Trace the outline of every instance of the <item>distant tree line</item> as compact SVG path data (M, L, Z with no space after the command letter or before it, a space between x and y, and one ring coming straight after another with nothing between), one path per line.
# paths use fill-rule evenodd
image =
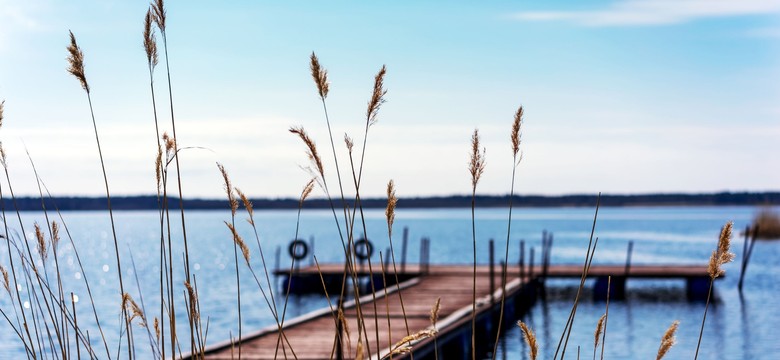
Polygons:
M624 195L602 194L601 199L601 206L747 206L780 205L780 192L722 192L718 193L694 194L675 193L665 194L644 194ZM106 210L107 205L105 197L58 197L48 198L42 203L41 199L36 197L21 197L16 199L17 206L23 211L41 211L44 203L47 210L77 211ZM518 195L513 198L514 207L589 207L595 205L597 194L577 194L560 196ZM470 207L471 196L465 195L420 197L401 198L398 202L398 208L449 208ZM112 205L115 210L146 210L159 209L159 199L152 195L112 197ZM295 209L298 205L298 199L286 198L279 199L259 198L252 201L256 209ZM184 199L184 209L228 209L227 199ZM477 207L506 207L509 202L509 195L497 196L481 195L476 198ZM387 200L383 198L362 199L363 208L384 208ZM330 208L330 202L323 198L314 198L306 201L305 208ZM179 203L178 198L168 198L168 204L173 209L178 209ZM6 199L4 206L6 210L15 210L14 203Z

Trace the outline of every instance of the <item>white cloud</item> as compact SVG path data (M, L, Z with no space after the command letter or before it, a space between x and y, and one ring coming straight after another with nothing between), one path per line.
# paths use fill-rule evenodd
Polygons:
M587 26L642 26L676 24L708 18L774 14L780 14L780 0L628 0L615 2L603 9L582 11L532 11L516 13L513 17L520 20L531 21L566 21Z

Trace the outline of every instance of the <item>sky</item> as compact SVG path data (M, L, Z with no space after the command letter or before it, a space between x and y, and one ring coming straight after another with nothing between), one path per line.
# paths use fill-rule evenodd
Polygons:
M337 180L324 114L309 68L309 56L314 51L329 75L330 93L326 100L343 180L352 182L343 134L354 138L359 162L367 105L377 71L386 64L386 100L367 136L361 195L384 196L387 182L394 179L399 197L472 193L468 165L471 133L478 128L488 163L476 191L481 194L508 194L512 184L511 123L519 105L525 108L521 148L524 157L516 169L515 192L521 194L703 192L780 190L780 0L668 0L435 2L431 1L213 1L167 0L167 39L178 140L184 197L224 197L223 183L215 163L225 165L234 184L253 197L297 197L310 176L300 168L309 165L302 142L287 130L302 125L318 145L332 192ZM68 29L74 33L82 50L111 191L115 195L154 194L155 190L154 160L157 150L149 75L141 37L147 1L103 0L0 0L0 98L6 101L0 137L7 153L11 184L17 196L38 194L27 150L47 188L55 195L104 195L103 181L87 99L77 80L66 72ZM172 131L164 56L153 74L161 131Z

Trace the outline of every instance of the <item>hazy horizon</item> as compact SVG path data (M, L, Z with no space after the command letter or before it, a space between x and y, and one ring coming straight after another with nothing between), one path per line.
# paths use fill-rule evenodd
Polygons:
M749 192L780 191L780 120L780 21L780 1L643 0L567 2L433 2L368 3L349 1L321 3L168 1L168 41L179 144L191 148L181 153L184 198L221 198L224 185L215 163L224 163L235 185L254 198L296 198L309 176L298 167L308 163L301 141L286 131L291 126L305 126L320 148L332 194L339 191L322 107L309 71L309 54L316 52L331 81L327 103L342 172L348 161L342 139L346 131L354 140L359 155L366 108L376 70L387 64L387 100L369 134L361 192L366 197L383 197L388 179L395 179L399 197L442 196L471 193L467 164L471 132L478 127L486 150L487 166L476 193L488 195L509 194L512 165L509 131L516 107L524 105L523 160L518 168L515 192L534 195ZM6 99L1 139L6 150L12 184L17 197L39 193L25 151L25 144L50 192L58 196L103 196L103 186L87 100L77 81L65 71L69 29L73 31L84 53L112 196L154 194L156 143L146 64L141 35L147 3L112 1L0 0L0 101ZM164 55L155 71L155 89L162 130L170 131Z

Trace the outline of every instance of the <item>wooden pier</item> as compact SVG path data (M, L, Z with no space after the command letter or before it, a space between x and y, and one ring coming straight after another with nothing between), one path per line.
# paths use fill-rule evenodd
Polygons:
M389 353L392 346L408 334L431 328L430 315L437 298L441 298L436 340L440 359L470 359L472 300L472 265L407 265L404 272L399 274L401 292L397 291L395 283L387 284L386 291L382 287L383 281L376 265L373 274L366 268L359 268L358 274L365 284L372 274L377 288L375 297L369 293L360 298L365 330L363 337L365 350L369 350L373 357L367 355L366 359L376 359L377 349L383 355ZM477 352L483 354L494 341L498 326L510 326L535 302L538 285L548 278L581 278L583 265L507 266L506 291L507 302L503 324L498 323L502 286L501 268L481 265L477 269L476 305L477 317ZM315 360L336 359L337 318L332 309L326 308L284 322L284 334L287 340L280 342L276 324L246 336L241 341L241 359L286 359ZM625 280L631 278L686 279L688 295L694 297L709 285L707 267L682 265L666 266L655 265L651 266L592 265L587 276L596 278L594 293L598 297L601 287L606 288L606 277L612 276L612 296L620 295L615 289L625 289ZM293 271L279 270L274 272L290 281L290 288L299 292L323 292L322 281L326 282L326 288L340 288L344 270L343 265L322 264L319 272L316 267L304 267ZM342 337L343 358L354 358L358 341L358 318L354 300L344 305L350 336L344 331ZM208 348L206 354L207 359L225 359L238 358L238 345L225 342ZM434 338L428 338L413 344L415 360L432 359L434 354ZM337 294L328 289L334 308ZM388 282L395 277L390 273L385 277ZM405 355L395 355L393 359L405 359Z

